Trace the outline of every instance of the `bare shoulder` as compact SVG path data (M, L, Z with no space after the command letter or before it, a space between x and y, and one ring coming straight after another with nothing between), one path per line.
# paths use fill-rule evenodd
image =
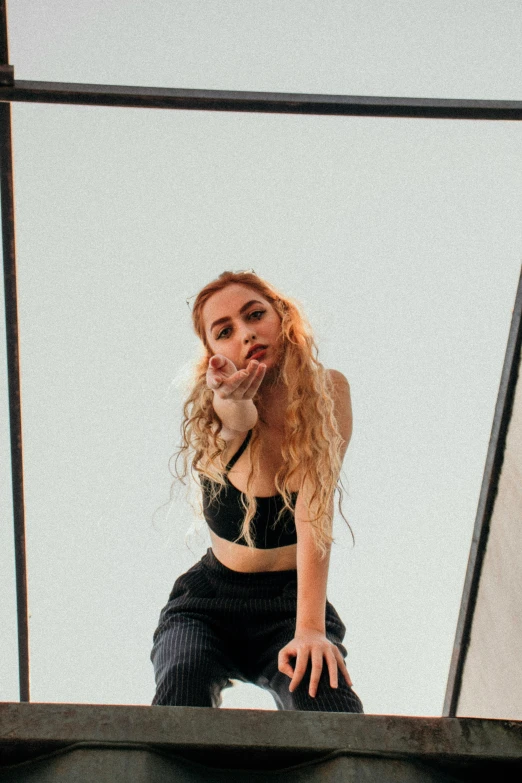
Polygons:
M332 369L327 369L326 373L332 383L335 409L335 414L341 435L345 441L345 447L346 449L351 437L353 426L353 419L350 390L350 385L345 375L338 370Z
M349 383L345 375L341 371L334 369L326 369L325 371L331 380L335 388L341 391L344 389L349 391Z

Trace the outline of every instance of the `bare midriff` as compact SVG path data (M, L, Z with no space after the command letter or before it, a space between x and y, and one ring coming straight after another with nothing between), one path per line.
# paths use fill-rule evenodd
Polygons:
M297 544L269 549L253 548L235 543L220 537L210 530L213 551L217 559L225 566L235 571L244 572L283 571L297 568ZM281 447L284 429L284 419L275 420L272 418L270 422L259 421L260 458L261 469L255 477L251 491L254 496L259 497L274 496L277 492L275 485L275 476L282 462ZM245 492L251 467L249 448L240 457L228 474L228 480L240 491ZM232 455L238 450L247 434L242 434L228 444L228 452ZM296 476L290 491L297 491L299 486L299 477ZM281 418L285 406L275 404L275 408Z
M243 572L279 571L296 569L297 544L271 549L264 549L252 548L231 542L218 536L210 529L212 548L217 559L224 565L232 570Z

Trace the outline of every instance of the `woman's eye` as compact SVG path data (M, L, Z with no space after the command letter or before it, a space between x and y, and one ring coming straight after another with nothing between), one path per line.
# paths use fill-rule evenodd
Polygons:
M248 317L250 319L254 318L258 320L263 316L266 311L264 310L257 310L259 311L254 311L249 314ZM232 327L226 327L218 334L216 339L220 340L220 338L229 336L226 334Z

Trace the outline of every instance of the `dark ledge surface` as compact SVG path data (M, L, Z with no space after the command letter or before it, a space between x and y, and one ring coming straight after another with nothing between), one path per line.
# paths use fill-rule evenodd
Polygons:
M272 780L277 769L308 763L314 767L335 762L368 766L386 763L397 768L399 779L406 780L405 765L423 770L414 780L473 780L477 772L501 775L503 781L520 779L522 768L522 722L471 718L437 718L333 713L108 705L25 703L0 702L0 780L28 780L34 777L14 777L8 766L25 762L19 771L39 763L36 758L55 753L54 758L68 754L118 752L151 755L177 763L187 760L190 765L214 767L214 779L222 779L217 768L252 770L255 774L269 769ZM375 778L346 774L345 780L369 780ZM149 773L143 780L164 780ZM188 775L179 780L207 779Z

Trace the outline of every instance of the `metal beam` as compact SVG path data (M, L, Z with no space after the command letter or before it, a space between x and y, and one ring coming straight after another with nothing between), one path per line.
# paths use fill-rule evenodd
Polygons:
M462 682L463 672L470 641L473 619L478 593L481 574L488 541L491 520L494 508L505 451L507 434L512 413L519 368L522 339L522 269L521 269L496 405L476 517L456 632L443 710L443 716L456 717ZM522 384L522 378L517 381Z
M29 681L29 642L25 526L21 402L17 300L14 205L11 128L11 108L9 104L0 104L0 186L6 329L8 387L10 432L13 509L17 606L20 700L28 702L30 698ZM5 0L0 0L0 69L9 75L6 6Z
M44 103L215 111L316 115L365 116L416 118L486 120L522 120L522 101L511 101L349 96L283 93L180 89L52 82L24 81L15 80L14 85L0 86L0 101Z
M8 44L7 17L7 13L6 0L0 0L0 64L6 64L9 62Z

